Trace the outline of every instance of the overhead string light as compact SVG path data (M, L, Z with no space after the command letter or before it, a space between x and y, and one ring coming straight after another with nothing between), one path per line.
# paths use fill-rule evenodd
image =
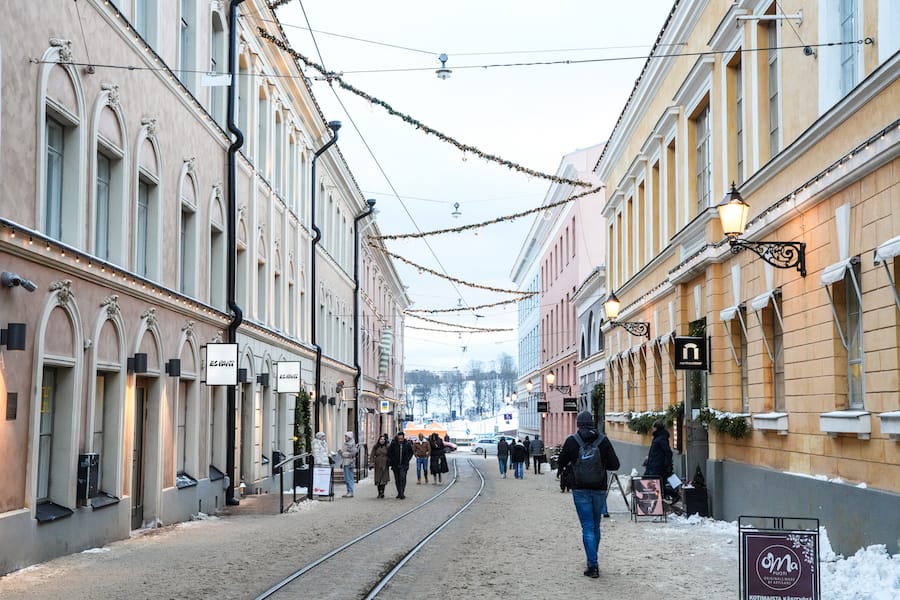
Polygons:
M426 322L444 326L458 328L454 333L476 333L499 332L505 332L512 331L515 329L509 328L489 328L464 325L437 320L419 316L417 315L408 315L412 318L415 318ZM409 327L408 325L404 325L404 327Z
M471 153L483 159L490 161L531 176L551 181L560 184L566 184L581 187L591 187L591 183L583 181L564 178L540 172L523 166L495 155L486 153L475 147L463 143L433 128L410 116L395 109L386 102L367 93L355 87L343 80L339 73L328 70L292 48L284 41L275 37L260 27L258 31L261 38L269 41L308 67L317 71L329 82L337 82L340 87L368 101L372 104L382 107L390 114L399 118L418 129L432 135L445 142L452 144L465 153Z
M370 247L400 261L405 263L419 270L441 278L446 279L458 284L474 288L501 293L516 294L521 299L535 295L536 292L530 292L491 287L469 282L443 274L416 263L406 258L391 252L384 248L373 243L369 242Z
M464 312L500 306L519 302L525 298L515 298L488 304L484 304L473 306L468 306L440 309L405 309L404 312L411 315L420 314L432 314L454 312Z
M497 332L514 331L511 329L498 329L490 331L465 331L444 329L425 327L421 327L410 325L404 325L404 330L413 330L437 332L448 333L456 333L460 334L465 333L480 333Z
M368 236L372 239L377 240L393 240L415 238L420 238L449 233L454 233L481 228L498 223L507 222L526 216L560 206L564 205L574 200L598 192L606 186L601 185L588 190L574 195L560 201L544 205L514 214L496 218L491 220L479 223L431 231L403 234Z

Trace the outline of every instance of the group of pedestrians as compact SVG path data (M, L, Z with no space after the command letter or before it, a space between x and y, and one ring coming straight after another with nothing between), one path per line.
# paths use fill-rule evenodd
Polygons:
M421 432L415 442L407 440L404 432L400 430L389 444L387 433L380 436L369 457L369 462L374 468L374 482L378 491L377 498L384 498L385 487L390 481L390 475L392 471L397 492L397 499L405 499L405 492L409 467L412 458L416 457L417 484L421 484L423 475L427 485L430 472L433 484L442 484L442 474L449 472L444 443L440 436L435 432L427 439Z
M508 443L505 436L500 436L497 447L499 471L502 478L507 478L507 469L512 469L515 479L524 479L524 472L530 461L534 466L534 474L541 474L541 464L546 461L543 442L536 433L534 440L530 440L528 436L521 440L511 437Z

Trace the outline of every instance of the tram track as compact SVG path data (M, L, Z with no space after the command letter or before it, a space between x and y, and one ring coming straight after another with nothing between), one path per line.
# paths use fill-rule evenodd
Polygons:
M474 492L452 503L438 501L447 499L455 493L454 486L464 486L473 480L461 480L458 461L454 460L454 478L438 492L409 510L346 542L293 572L257 596L255 600L264 600L281 597L296 597L289 593L297 584L319 576L319 581L333 581L339 576L343 585L357 587L358 598L374 599L417 553L427 546L429 542L475 502L485 489L485 477L470 458L466 460L467 464L477 476L479 483ZM406 544L395 554L385 555L381 561L371 561L371 556L379 551L396 546L396 539L404 540ZM356 570L348 577L346 569L335 569L331 566L339 557L343 565L350 564L357 568L359 564L366 564L368 568L361 572ZM409 540L410 528L418 528L414 543ZM346 598L354 592L342 588L340 597ZM385 545L384 539L393 536L391 546ZM422 527L423 522L432 526Z

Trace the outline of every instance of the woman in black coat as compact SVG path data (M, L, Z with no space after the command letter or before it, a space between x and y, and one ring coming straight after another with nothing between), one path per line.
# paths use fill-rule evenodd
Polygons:
M442 474L449 471L445 455L445 449L443 441L437 433L432 433L429 440L430 446L430 471L433 477L433 484L436 485L442 483Z
M653 437L647 459L645 463L646 469L643 477L648 477L664 479L673 473L673 455L669 445L669 434L663 421L658 420L653 423Z

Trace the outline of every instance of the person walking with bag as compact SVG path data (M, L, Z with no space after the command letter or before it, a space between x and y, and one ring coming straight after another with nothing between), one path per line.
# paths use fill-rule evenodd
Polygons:
M358 453L358 446L354 439L354 435L352 431L347 431L344 435L344 442L340 452L343 475L347 490L343 497L348 498L353 498L354 494L354 468L356 457Z
M424 474L425 483L428 483L429 460L430 454L430 444L423 434L419 432L418 439L413 444L414 452L416 459L416 466L417 484L421 484L422 475Z
M409 463L414 454L412 443L405 439L405 435L403 431L399 431L388 448L388 461L390 466L394 473L395 484L398 493L397 499L405 499L405 490Z
M378 439L370 454L369 463L374 467L374 482L378 491L378 498L384 498L384 493L386 485L390 482L388 459L388 438L387 434L383 434Z
M670 435L662 420L656 420L653 424L652 440L647 458L644 463L645 469L643 477L660 479L666 499L671 502L678 500L678 494L667 481L668 477L674 473L673 454L669 444Z
M592 414L588 411L582 411L577 415L576 422L578 429L575 434L568 436L564 443L558 459L558 470L563 473L570 464L574 475L572 495L575 507L582 529L582 541L586 557L586 568L583 575L593 578L599 578L599 561L598 554L601 535L601 522L605 509L608 481L607 471L616 471L620 466L619 460L609 439L603 434L597 431Z
M501 436L497 445L498 460L499 466L499 471L502 478L507 478L507 465L509 460L510 448L504 436Z

